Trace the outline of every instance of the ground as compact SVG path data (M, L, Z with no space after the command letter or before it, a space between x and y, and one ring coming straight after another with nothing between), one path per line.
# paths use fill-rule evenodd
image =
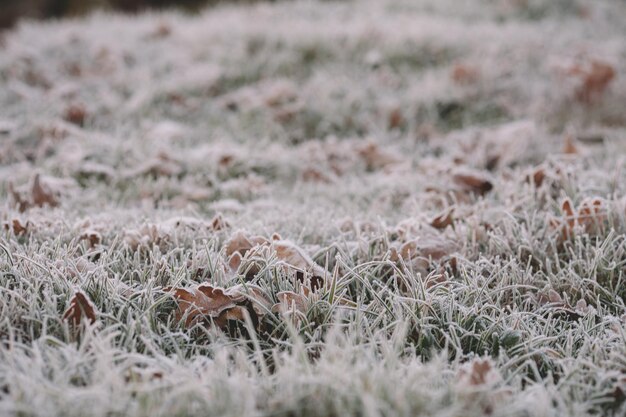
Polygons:
M571 416L626 415L626 5L621 1L478 0L303 2L217 7L193 16L166 12L128 16L101 14L74 20L21 23L0 38L0 414L10 416L427 416Z

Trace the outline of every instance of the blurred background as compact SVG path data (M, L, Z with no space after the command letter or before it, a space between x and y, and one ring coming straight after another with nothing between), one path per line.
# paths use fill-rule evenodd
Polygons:
M206 6L215 5L219 3L230 2L249 3L255 0L0 0L0 28L7 28L12 26L21 18L56 18L68 16L78 16L89 12L95 9L104 9L121 11L131 13L149 9L180 8L192 12Z

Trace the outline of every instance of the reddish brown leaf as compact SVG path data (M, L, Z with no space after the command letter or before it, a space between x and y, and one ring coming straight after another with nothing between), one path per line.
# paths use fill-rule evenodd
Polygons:
M437 216L430 222L431 226L437 229L443 229L454 224L454 217L453 219L454 208L450 208L445 211Z
M16 218L8 222L4 222L3 225L6 230L12 231L15 236L21 236L26 234L31 230L28 230L32 227L32 223L30 221L22 222L22 220Z
M223 289L212 286L208 284L201 284L195 288L189 289L167 287L163 290L167 292L171 292L178 303L178 307L175 317L176 321L180 322L184 317L185 321L184 324L186 328L192 327L200 321L208 317L217 319L223 311L235 307L235 303L229 295L225 294Z
M48 204L51 207L55 207L59 205L59 203L53 192L46 187L42 182L40 175L36 174L34 178L31 190L33 204L39 207L43 207Z
M465 191L467 191L478 194L483 195L492 190L493 186L492 182L485 176L479 173L458 173L453 176L453 181Z
M397 129L402 127L406 124L406 120L400 108L395 108L390 111L388 118L388 128L391 129Z
M229 222L223 218L223 216L219 213L212 218L210 225L211 223L211 228L215 231L220 231L229 228L230 226Z
M399 163L399 158L383 150L382 151L376 143L370 142L358 149L357 153L365 163L368 170L376 170L391 164Z
M75 124L79 126L83 126L87 116L87 112L86 108L82 105L78 104L73 104L66 108L64 116L64 119L69 122Z
M565 154L572 155L576 155L580 153L578 147L575 145L574 140L572 136L568 134L568 135L565 136L564 140L563 153Z
M576 91L576 98L583 103L590 103L595 99L603 95L603 94L616 75L615 69L609 64L605 62L595 60L591 62L590 67L573 72L578 72L582 79L582 83Z
M63 316L63 320L67 321L74 326L78 326L83 318L88 319L90 323L94 323L96 319L96 312L95 307L92 302L88 299L86 295L79 291L77 291L70 301L70 305Z
M480 75L478 68L468 65L460 64L456 64L453 68L450 75L451 79L458 84L462 85L466 85L475 83L479 79Z

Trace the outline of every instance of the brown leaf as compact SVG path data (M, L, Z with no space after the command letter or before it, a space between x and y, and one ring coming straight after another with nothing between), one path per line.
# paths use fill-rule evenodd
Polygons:
M240 283L239 285L232 287L227 290L227 294L231 296L238 304L245 300L249 300L257 316L262 317L272 308L272 303L265 295L262 289L257 286L249 284L244 285Z
M459 384L466 387L474 386L475 387L493 383L498 381L501 379L498 371L494 367L492 360L488 358L477 358L460 370L458 378Z
M479 69L471 65L457 64L453 68L450 75L451 79L456 83L462 85L466 85L475 83L479 79L480 75Z
M89 248L93 248L98 245L102 241L102 237L100 233L94 230L88 229L83 232L80 237L80 240L86 240L89 244Z
M400 108L393 108L390 112L388 118L388 128L391 129L397 129L402 127L406 124L406 120Z
M572 72L580 76L582 82L576 92L576 98L581 102L589 104L596 99L602 96L609 85L616 76L616 70L608 63L596 60L593 60L587 68L581 69L580 67L572 69Z
M30 221L22 222L22 220L16 218L8 222L4 222L3 225L6 230L12 231L15 236L21 236L26 234L31 230L28 230L32 227L32 223Z
M307 274L308 278L308 284L314 289L321 288L324 282L324 278L330 274L323 268L314 262L313 259L300 248L291 242L284 240L274 240L271 245L276 252L277 258L289 266L297 268Z
M328 184L332 182L331 178L325 173L321 170L317 168L313 167L308 167L310 168L305 168L302 172L302 177L303 181L308 182L313 182L324 183Z
M33 179L32 183L29 190L22 190L22 192L16 190L12 182L8 182L8 190L18 211L23 212L30 208L35 206L40 207L48 206L55 207L59 205L59 201L55 191L49 182L43 179L40 174L36 174Z
M454 224L454 217L453 219L454 207L448 209L434 218L430 223L431 226L437 229L443 229Z
M216 319L226 310L237 307L231 296L225 294L223 289L212 286L208 284L201 284L195 288L187 289L166 287L163 291L171 292L178 303L178 308L175 315L176 322L180 322L185 318L184 327L189 328L208 317Z
M589 233L596 232L598 228L602 228L602 223L607 219L607 209L604 202L599 198L585 199L579 206L578 210L575 210L573 203L569 198L565 198L561 204L561 210L562 214L561 218L551 218L549 222L550 227L559 231L561 235L561 240L566 240L572 237L576 227L579 226L584 232Z
M229 222L219 213L212 218L211 222L211 226L214 231L220 231L229 228L230 226Z
M43 207L48 204L51 207L55 207L59 205L59 203L53 192L43 183L39 174L36 174L34 178L31 190L33 204L39 207Z
M535 169L529 174L528 175L527 174L526 181L533 184L537 187L540 187L543 183L546 177L546 171L544 167L540 166Z
M493 183L485 176L479 173L458 173L453 175L453 181L465 191L481 195L485 194L493 189Z
M22 194L19 193L15 188L13 182L9 181L8 184L8 188L9 194L12 198L14 205L18 210L21 213L25 212L30 206L30 205L27 199L23 198Z
M205 283L189 289L164 287L164 291L171 292L179 304L174 318L179 322L185 319L184 328L190 328L198 323L210 320L219 328L224 328L230 320L244 321L247 313L254 322L271 310L271 302L264 294L260 287L253 285L239 285L228 289L218 288Z
M572 136L568 134L568 135L565 136L564 140L563 153L565 154L572 155L576 155L580 153L580 152L577 146L575 145L574 140Z
M257 236L253 237L249 237L242 231L236 231L225 244L225 252L230 268L235 272L241 264L243 258L249 250L259 245L264 245L270 243L267 239Z
M95 307L91 301L87 297L84 293L77 291L70 301L70 305L63 316L63 320L67 321L74 326L78 326L83 318L84 317L89 320L90 324L96 322L96 313Z
M381 150L377 144L373 142L370 142L358 148L357 153L365 163L368 170L376 170L391 164L399 163L399 158L385 151Z
M66 108L64 115L64 119L69 122L79 126L83 126L87 116L87 111L84 105L78 104L72 104Z
M281 313L282 314L286 314L294 312L306 313L310 291L307 287L301 287L300 294L292 291L283 291L275 294L279 301L272 307L272 311Z

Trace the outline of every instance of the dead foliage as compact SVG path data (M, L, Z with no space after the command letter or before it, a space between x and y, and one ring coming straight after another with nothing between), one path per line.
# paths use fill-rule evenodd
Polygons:
M453 175L452 179L455 185L456 185L463 191L474 194L480 195L484 195L493 189L494 186L492 181L486 174L478 172L471 172L459 172Z
M227 289L217 287L204 283L190 289L166 287L163 291L171 293L178 303L178 307L175 314L175 320L183 324L185 328L190 328L200 323L213 323L219 328L225 328L229 321L244 321L247 313L253 321L258 323L258 319L271 309L271 303L260 288L252 285L241 285Z
M33 207L57 207L60 203L59 183L47 178L43 178L40 174L36 174L33 179L30 186L24 190L17 190L12 182L8 182L8 190L15 208L20 212L24 212Z
M605 201L600 198L589 198L582 201L577 209L569 198L565 198L562 202L560 208L561 216L557 217L550 217L549 224L551 228L559 233L561 242L572 238L577 230L587 233L596 233L602 230L608 215L608 211Z
M574 77L578 79L578 85L575 91L575 97L577 101L586 104L590 104L599 99L604 95L609 86L616 76L615 68L609 63L599 60L592 60L588 62L572 65L566 72L567 75Z
M3 226L5 230L12 232L16 236L22 236L28 234L32 229L34 225L31 221L24 221L18 218L11 219L13 220L3 222Z
M95 307L85 294L80 291L76 291L74 295L71 299L69 308L65 312L62 318L73 326L78 326L84 318L93 324L96 320L96 311Z

